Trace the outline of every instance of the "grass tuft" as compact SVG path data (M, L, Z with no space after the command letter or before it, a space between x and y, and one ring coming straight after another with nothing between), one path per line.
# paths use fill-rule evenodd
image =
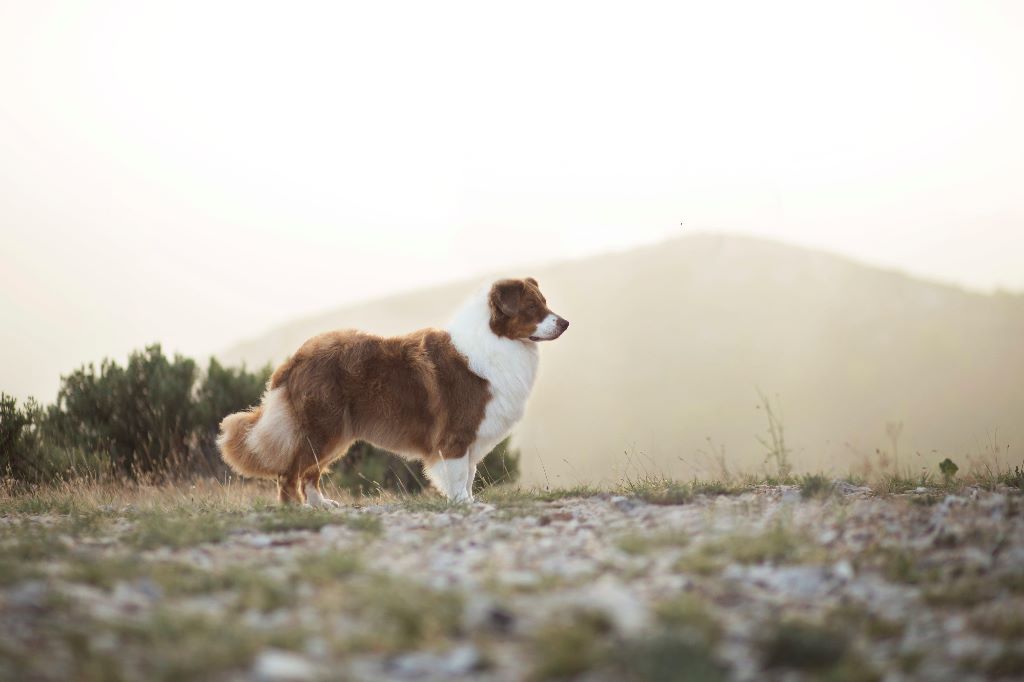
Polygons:
M775 564L814 563L822 558L822 550L805 534L794 530L781 521L776 521L760 533L743 532L725 536L704 542L680 559L677 566L680 570L701 575L711 575L722 569L727 563L732 562L748 565L766 563Z
M652 534L642 534L634 533L621 536L617 542L618 547L627 554L636 555L642 555L647 554L658 549L676 547L686 547L690 542L690 536L681 531L667 530Z
M821 474L808 474L800 477L800 488L801 496L803 500L825 498L833 494L834 489L831 480Z
M122 538L130 545L145 550L166 547L177 549L205 543L221 542L229 533L228 519L218 514L210 513L175 513L147 512L137 516L134 527Z
M769 668L791 668L803 670L821 670L831 668L839 664L849 648L849 642L846 636L838 630L808 623L791 621L778 625L762 643L761 647L765 666Z
M659 603L655 608L655 615L659 623L666 631L683 636L691 641L696 641L706 646L712 645L720 639L722 632L722 628L719 622L713 617L705 604L691 594L682 594L674 598Z
M643 682L681 680L697 682L718 682L728 679L726 668L714 658L710 649L686 638L663 632L650 638L630 642L614 652L612 664L616 679L628 682Z
M583 674L603 662L608 655L609 639L612 629L611 624L603 614L587 611L582 611L551 621L537 632L533 640L533 658L535 662L531 678L538 680L547 680L571 678Z

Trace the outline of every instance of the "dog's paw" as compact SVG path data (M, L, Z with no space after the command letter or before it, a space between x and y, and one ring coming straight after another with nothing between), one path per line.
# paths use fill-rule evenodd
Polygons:
M324 497L320 491L311 483L306 485L306 495L307 503L314 508L329 509L340 508L342 505L337 501Z
M315 509L323 509L327 510L336 509L343 507L340 502L321 496L316 498L307 498L306 506Z

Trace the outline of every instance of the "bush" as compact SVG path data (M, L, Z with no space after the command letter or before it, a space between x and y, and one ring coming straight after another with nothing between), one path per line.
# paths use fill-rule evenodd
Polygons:
M215 442L220 421L228 414L244 410L258 403L272 371L269 364L257 372L249 372L244 368L225 368L215 359L211 358L208 368L196 393L194 412L194 463L202 465L208 472L217 473L226 471Z
M38 478L41 473L42 464L39 459L34 427L38 406L31 400L27 403L24 409L19 407L16 399L0 392L0 475L18 480L28 480Z
M21 409L12 397L3 396L0 430L0 470L6 478L33 483L106 473L125 478L183 478L198 475L220 476L228 471L220 459L214 442L220 420L227 414L257 404L270 371L268 367L255 374L242 369L225 369L214 359L201 377L194 361L181 356L165 357L159 345L153 345L130 355L126 367L105 359L97 370L91 363L62 378L56 404L44 409L31 399Z
M374 494L380 490L392 490L410 493L418 493L430 487L418 462L410 462L397 455L375 447L363 441L358 441L352 445L346 455L332 466L328 479L340 488L356 495Z
M157 343L129 356L126 367L105 359L97 370L91 363L62 378L56 404L44 408L31 399L20 406L14 398L0 393L0 477L27 483L39 483L61 479L108 474L123 478L176 479L204 476L223 477L229 473L217 450L215 440L222 417L258 404L271 372L270 365L254 373L242 368L226 368L212 358L203 374L194 361L179 355L168 358ZM420 466L360 441L334 468L333 482L357 494L386 489L417 493L429 487ZM506 439L479 464L476 488L518 479L520 454L511 450Z
M93 451L84 451L78 448L60 448L53 445L52 440L47 434L51 423L49 413L30 397L21 408L13 397L0 394L0 479L31 484L43 483L60 478L72 478L82 476L97 476L104 471L108 463L103 456Z
M115 473L133 478L143 475L178 473L187 461L189 439L195 426L193 392L198 373L195 362L177 355L171 360L165 357L159 345L151 345L142 352L132 353L125 368L110 360L103 360L98 373L92 363L63 378L56 405L51 410L52 434L59 447L75 447L108 453Z
M338 487L358 495L372 494L380 490L391 490L416 494L430 488L419 462L411 462L399 456L360 440L352 446L344 457L331 468L330 480ZM510 438L505 438L479 463L474 484L475 493L492 485L514 482L519 478L519 452L510 448Z

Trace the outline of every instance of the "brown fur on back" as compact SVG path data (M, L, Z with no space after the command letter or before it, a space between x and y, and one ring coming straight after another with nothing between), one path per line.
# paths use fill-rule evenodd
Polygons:
M310 445L321 467L344 453L353 440L361 439L395 452L430 460L442 453L445 458L460 458L473 441L489 396L487 381L471 372L463 356L455 349L447 332L430 328L399 337L382 337L351 330L330 332L312 338L273 373L269 388L285 388L302 440L299 450Z

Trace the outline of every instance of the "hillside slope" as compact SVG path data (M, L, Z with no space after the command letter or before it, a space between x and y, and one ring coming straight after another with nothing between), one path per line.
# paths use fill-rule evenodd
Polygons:
M863 266L832 255L741 237L695 236L649 247L511 273L536 276L555 310L573 322L565 337L542 347L541 376L516 440L524 451L524 471L528 481L563 485L616 479L645 471L680 476L709 473L709 437L734 470L760 467L764 451L755 438L766 430L765 414L757 407L759 389L781 409L788 444L799 467L845 471L869 458L877 463L876 448L891 450L885 423L904 422L899 444L900 464L914 471L948 456L982 455L998 449L1004 460L1021 460L1024 422L1024 296L982 295ZM442 287L348 307L292 323L227 351L226 361L279 362L311 335L331 328L356 327L387 334L442 323L478 282Z

